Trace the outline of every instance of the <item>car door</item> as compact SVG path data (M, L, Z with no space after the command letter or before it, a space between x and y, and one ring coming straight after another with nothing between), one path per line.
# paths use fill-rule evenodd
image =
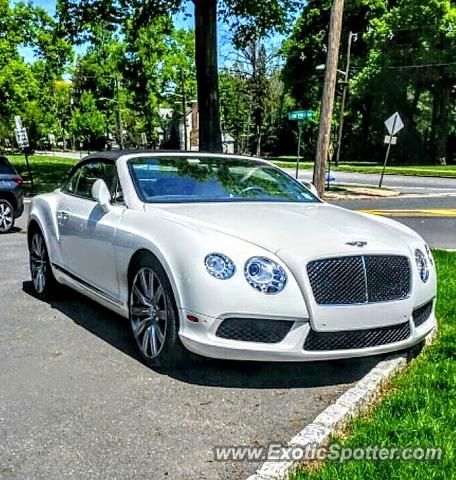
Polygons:
M114 162L96 159L84 162L73 174L63 192L64 196L61 208L57 213L63 262L62 267L79 280L95 289L103 292L114 298L118 298L119 289L116 264L115 245L116 229L125 208L122 204L114 201L109 211L105 212L97 202L93 200L91 191L94 183L97 179L103 179L111 190L116 180L115 167Z

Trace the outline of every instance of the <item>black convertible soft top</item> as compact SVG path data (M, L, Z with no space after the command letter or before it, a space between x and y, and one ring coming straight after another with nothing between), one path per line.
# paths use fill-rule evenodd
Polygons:
M117 159L126 155L143 154L159 155L163 153L163 154L190 155L199 155L197 154L206 155L222 155L227 158L232 157L238 158L240 157L247 158L247 155L240 155L199 151L168 150L137 149L127 149L125 150L114 150L94 153L82 158L81 161L85 161L93 159L100 159L111 160L116 161ZM250 157L254 160L259 160L261 159L254 157Z

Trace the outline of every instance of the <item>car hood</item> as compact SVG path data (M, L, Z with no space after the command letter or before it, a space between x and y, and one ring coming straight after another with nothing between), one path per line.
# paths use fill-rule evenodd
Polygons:
M417 234L397 222L351 211L324 203L301 204L279 203L258 203L218 203L162 205L146 205L145 210L157 212L158 207L166 215L171 217L176 221L187 223L214 230L249 242L276 254L281 251L286 257L290 255L301 258L311 258L329 254L333 255L358 252L410 253L408 243L417 239ZM347 244L356 241L368 242L363 248Z

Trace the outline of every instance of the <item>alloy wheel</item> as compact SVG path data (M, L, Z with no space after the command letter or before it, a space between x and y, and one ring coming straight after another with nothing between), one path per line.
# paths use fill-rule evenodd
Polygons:
M138 346L143 355L149 359L156 358L162 350L165 342L167 332L169 308L164 288L159 278L151 268L143 267L136 274L133 281L130 296L130 318L132 330Z
M31 274L34 287L38 294L42 294L46 288L47 278L47 258L46 249L42 235L38 233L35 233L32 239L31 244L30 256L31 264Z
M12 227L14 219L13 218L13 213L11 205L7 202L0 200L0 232L5 233L9 231Z

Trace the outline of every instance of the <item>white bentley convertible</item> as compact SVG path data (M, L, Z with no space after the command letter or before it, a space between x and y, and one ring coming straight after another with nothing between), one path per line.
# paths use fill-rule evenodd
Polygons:
M320 360L368 355L408 348L422 341L435 325L436 276L432 254L422 238L407 227L393 221L350 211L323 202L298 182L268 162L244 157L196 153L155 152L123 152L95 154L75 165L61 189L33 198L28 225L31 276L37 296L44 298L56 291L56 283L68 285L129 320L133 337L143 358L152 366L169 365L181 360L186 349L205 356L240 360L289 361Z

